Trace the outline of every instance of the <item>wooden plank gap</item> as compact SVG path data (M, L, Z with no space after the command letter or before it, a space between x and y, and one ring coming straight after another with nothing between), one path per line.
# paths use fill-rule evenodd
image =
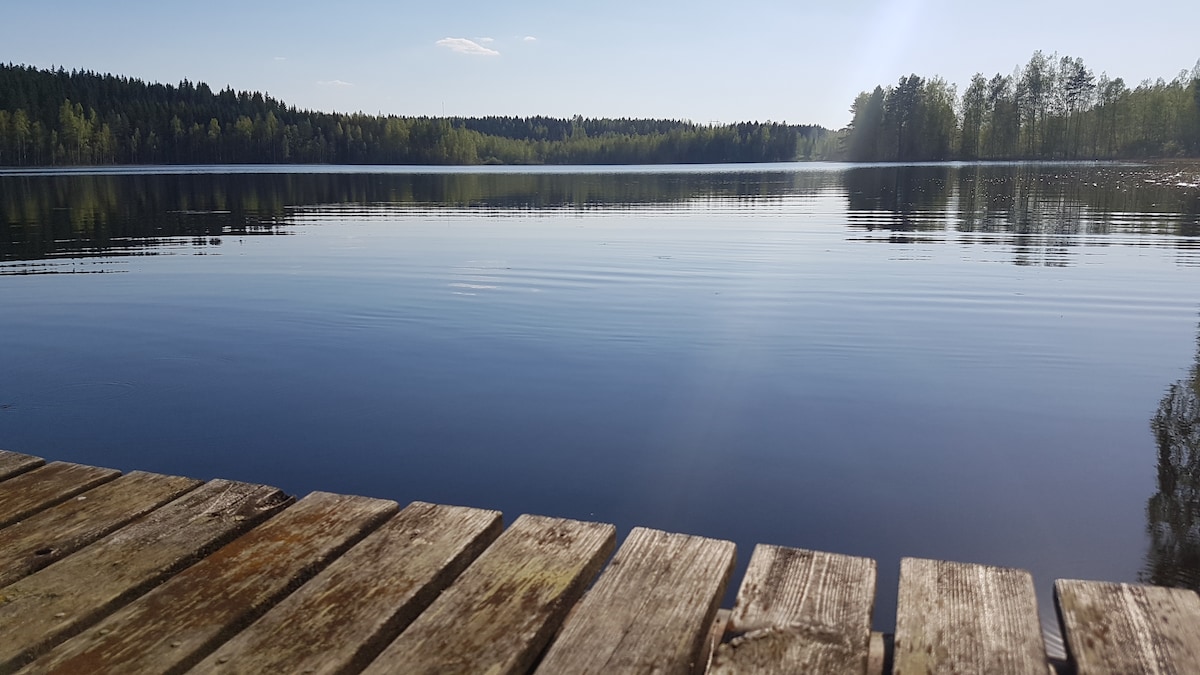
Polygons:
M870 654L871 626L876 584L876 563L872 559L776 546L758 545L754 551L731 615L730 630L737 636L719 648L711 672L724 674L741 673L862 673L866 671Z
M889 675L893 671L894 635L873 631L871 635L870 648L867 671L868 675Z
M62 560L0 590L0 674L12 672L61 642L68 639L289 504L292 499L275 488L215 479Z
M29 517L5 529L0 541L0 586L4 586L48 566L202 484L199 480L134 471Z
M500 512L414 502L247 628L195 666L190 673L242 673L247 674L340 673L360 671L406 628L503 530Z
M711 625L708 635L706 646L706 650L703 656L706 662L703 671L706 673L711 666L717 650L721 644L725 642L728 631L731 610L722 608L717 610Z
M106 674L179 672L194 664L259 616L290 591L298 587L398 510L396 502L315 491L274 517L231 542L36 661L29 669L35 673L75 673Z
M489 547L393 642L363 672L373 674L403 672L409 675L436 674L449 672L503 674L527 672L615 546L615 528L611 525L536 516L522 515Z
M8 526L44 509L53 506L94 487L114 479L121 474L116 470L63 462L53 462L13 477L0 483L0 527Z
M4 480L44 465L45 461L42 458L15 452L4 450L0 450L0 481Z
M708 664L707 644L716 612L733 568L736 550L732 542L635 527L594 586L587 592L570 621L564 625L539 666L538 673L690 673L702 671Z

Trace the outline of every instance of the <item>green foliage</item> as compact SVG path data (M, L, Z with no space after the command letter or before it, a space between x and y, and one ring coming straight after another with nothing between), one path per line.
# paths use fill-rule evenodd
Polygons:
M1079 58L1048 56L1037 50L1026 65L1010 75L995 74L990 80L977 73L959 100L952 86L937 78L925 80L915 75L900 78L897 85L859 94L852 106L853 121L846 131L844 157L857 161L919 161L945 159L1092 159L1200 156L1200 61L1192 71L1183 71L1172 81L1143 82L1131 91L1121 78L1097 77Z
M441 118L331 114L298 110L263 94L225 90L215 93L205 84L183 81L177 86L145 83L139 80L80 71L46 70L0 63L0 165L214 163L445 164L595 164L761 162L823 158L831 150L830 135L823 127L758 122L729 125L703 125L673 120L607 119L527 117Z

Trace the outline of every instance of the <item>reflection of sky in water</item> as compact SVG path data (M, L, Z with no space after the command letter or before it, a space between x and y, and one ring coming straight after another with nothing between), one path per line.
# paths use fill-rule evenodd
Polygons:
M510 518L530 512L655 527L736 540L743 565L754 543L765 542L870 556L881 563L877 626L891 629L899 556L910 555L1025 567L1034 572L1044 617L1051 618L1050 584L1055 577L1133 580L1147 567L1147 500L1158 491L1158 447L1148 424L1169 385L1184 378L1194 361L1197 317L1195 239L1177 232L1186 216L1159 213L1148 230L1126 213L1106 232L1033 233L961 230L952 179L908 182L919 187L950 185L950 198L922 196L922 221L935 227L905 231L865 227L847 188L882 191L902 175L845 183L835 171L798 187L773 173L764 198L750 197L754 184L709 174L637 179L642 202L620 201L620 173L586 207L500 208L483 191L453 206L373 201L374 176L344 176L324 187L332 197L360 194L364 203L329 205L281 188L279 237L232 231L180 234L116 251L94 247L0 264L2 273L119 271L123 273L8 276L0 284L0 447L97 465L266 482L298 494L314 489L499 508ZM204 203L208 178L181 177L175 188ZM161 195L149 217L180 204ZM581 189L565 177L559 195ZM995 182L1016 181L1003 166Z

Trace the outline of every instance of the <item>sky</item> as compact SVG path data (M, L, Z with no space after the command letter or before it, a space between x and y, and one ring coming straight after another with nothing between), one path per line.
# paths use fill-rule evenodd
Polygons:
M415 3L357 0L326 2L128 0L117 3L71 0L9 1L0 24L0 62L95 71L172 84L185 79L220 89L262 91L301 109L395 115L647 117L722 123L769 120L841 128L850 121L849 106L859 92L894 83L903 75L940 76L963 91L974 73L1007 74L1026 63L1035 50L1083 59L1088 67L1135 85L1145 79L1171 79L1200 61L1200 0L1153 0L1117 5L1075 0L1010 0L1004 4L953 0L842 0L836 3L618 0L595 2L467 0Z

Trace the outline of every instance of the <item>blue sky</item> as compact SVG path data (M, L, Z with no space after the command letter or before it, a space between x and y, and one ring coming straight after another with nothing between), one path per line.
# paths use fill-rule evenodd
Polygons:
M1082 58L1095 72L1124 77L1132 87L1145 78L1171 79L1200 60L1200 1L1152 0L1111 8L1095 1L1019 0L985 5L965 0L843 0L839 3L615 0L588 3L475 1L412 3L354 0L336 3L209 0L205 2L40 0L8 3L0 29L0 61L111 72L158 82L205 81L216 89L260 90L301 108L409 115L531 115L607 117L659 117L708 121L773 120L841 127L849 121L848 109L856 93L910 74L939 75L963 89L973 73L1009 73L1037 50Z

